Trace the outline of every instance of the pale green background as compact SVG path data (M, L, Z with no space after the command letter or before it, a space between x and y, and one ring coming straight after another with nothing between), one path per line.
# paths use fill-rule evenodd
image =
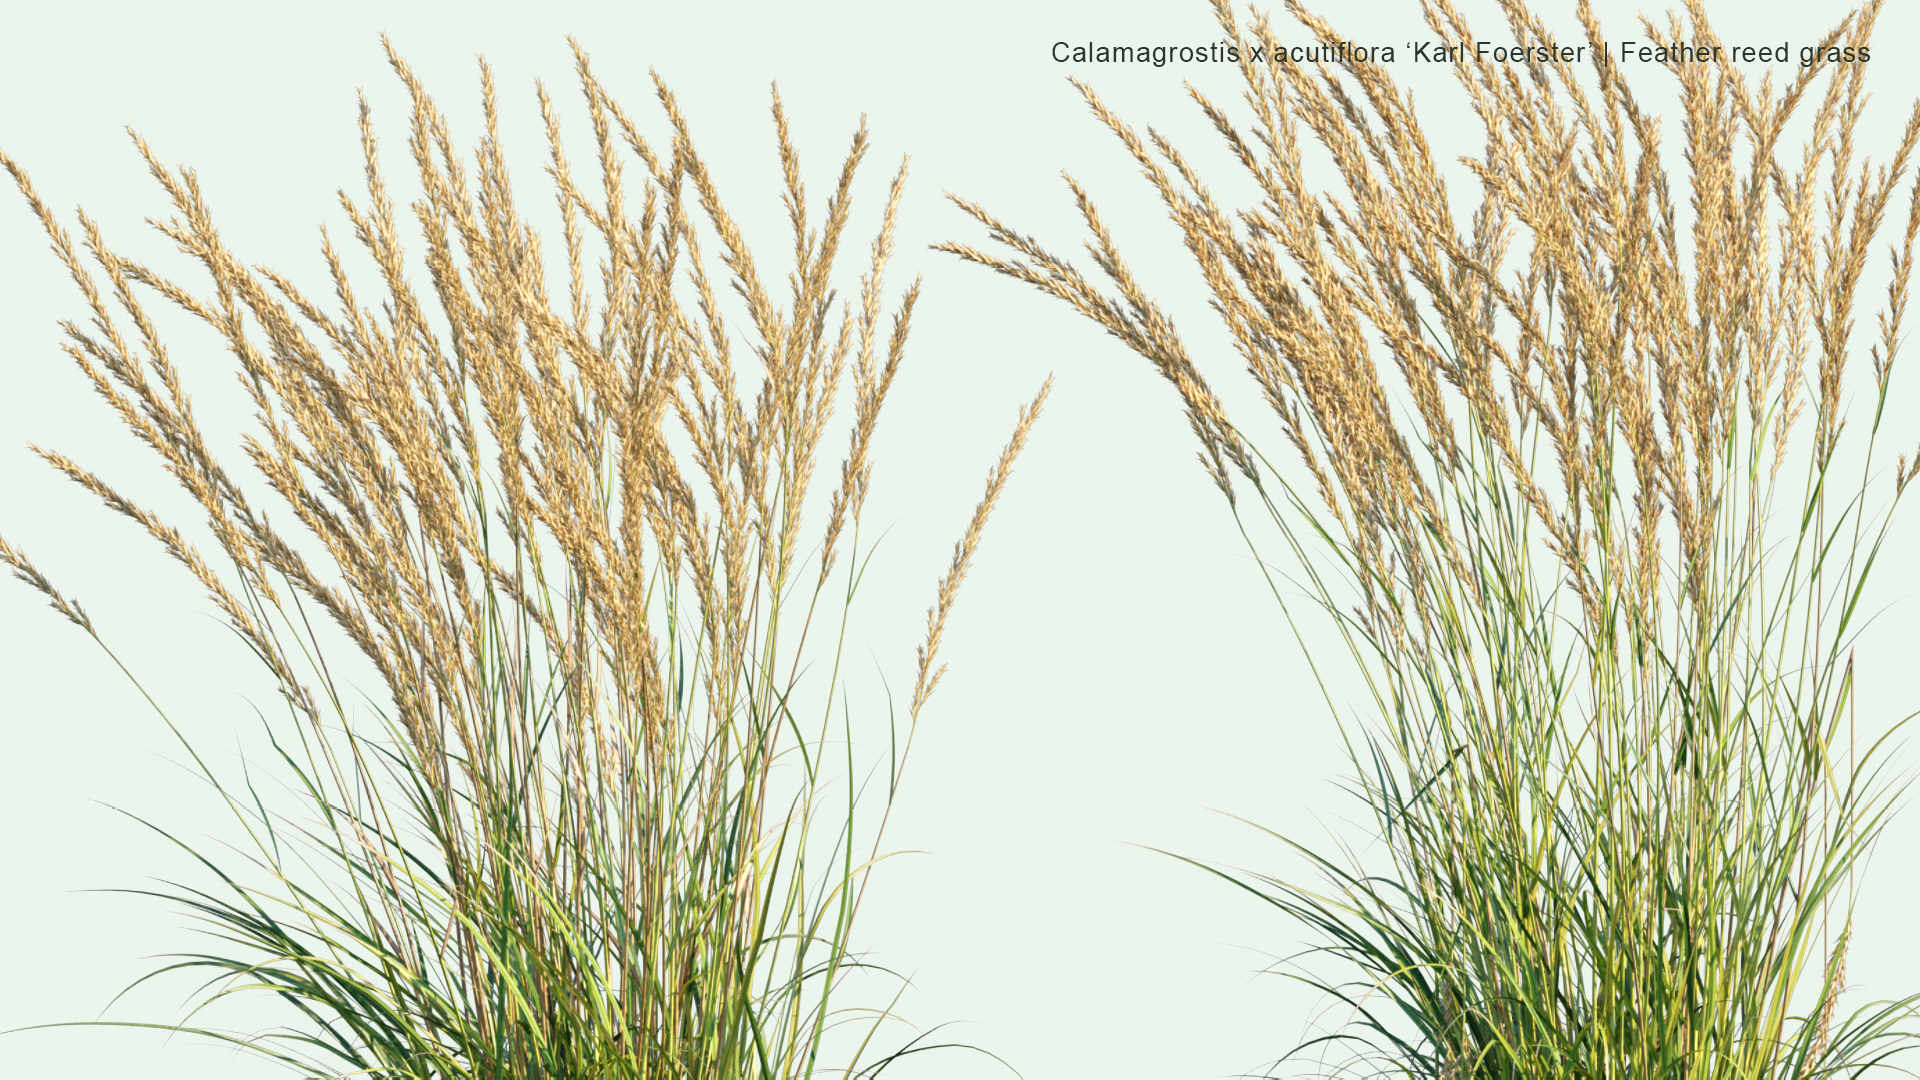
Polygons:
M1298 865L1216 808L1316 839L1351 809L1330 783L1340 762L1328 719L1220 501L1199 470L1172 395L1131 354L1062 307L925 247L982 233L939 197L943 188L979 200L1068 253L1081 238L1059 169L1089 181L1148 271L1200 345L1219 343L1162 216L1064 78L1088 78L1127 116L1201 147L1211 142L1179 88L1187 76L1232 97L1228 71L1070 68L1047 58L1054 40L1206 42L1217 32L1203 3L992 2L972 4L11 4L0 18L0 140L62 213L80 202L134 252L166 254L139 223L165 207L119 129L131 124L170 162L197 165L229 240L250 257L317 284L316 224L349 236L330 193L359 184L353 88L366 87L394 170L404 165L404 102L376 41L383 28L436 91L464 142L477 128L473 55L493 60L517 152L540 152L531 80L546 78L574 134L584 130L563 35L576 34L629 109L659 131L644 73L655 66L678 92L749 236L782 243L765 106L767 81L779 79L816 192L824 189L861 110L876 136L864 208L900 153L914 155L894 282L924 273L927 293L879 449L873 522L890 526L857 659L906 684L921 611L1015 409L1048 371L1060 375L1055 398L995 522L948 638L952 671L931 711L888 846L926 852L889 863L871 894L862 932L877 959L914 975L904 1015L1004 1057L1028 1077L1201 1078L1256 1072L1300 1038L1314 996L1257 969L1300 948L1296 928L1219 882L1129 842L1278 871ZM22 585L0 585L1 746L0 1027L91 1017L155 955L198 945L165 904L80 890L142 886L147 875L198 877L110 803L198 837L230 835L158 721L101 654ZM160 491L164 477L111 422L57 348L56 320L82 310L18 196L0 196L0 529L70 588L202 747L226 763L271 691L192 585L142 537L29 455L29 440L69 451L137 493ZM71 1029L0 1037L0 1076L218 1078L280 1074L232 1051L147 1032ZM1905 915L1919 836L1910 815L1897 824L1877 857L1850 973L1862 999L1914 988L1920 941ZM1914 702L1911 526L1898 531L1878 597L1891 605L1861 658L1864 730ZM1898 4L1882 18L1868 148L1887 148L1920 84L1913 54L1920 9ZM1716 4L1725 39L1807 42L1845 10L1831 3ZM1365 42L1428 36L1406 0L1348 4L1337 18ZM1424 115L1439 146L1474 150L1476 129L1443 78L1427 78ZM177 354L211 410L233 402L228 361L199 340ZM1007 1075L987 1057L946 1051L914 1058L894 1075L917 1078ZM169 1020L185 985L123 1001L113 1018ZM1203 362L1244 401L1230 356L1216 348ZM1608 2L1602 19L1625 37L1638 4ZM547 203L531 167L519 174L527 206ZM1506 39L1497 22L1475 5L1482 36ZM1911 393L1893 423L1920 430Z

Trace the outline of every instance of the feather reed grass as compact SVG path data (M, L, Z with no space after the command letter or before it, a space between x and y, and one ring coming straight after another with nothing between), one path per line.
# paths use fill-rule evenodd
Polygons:
M13 160L1 157L85 299L90 321L66 323L67 351L100 395L203 510L216 555L66 454L38 451L55 468L143 527L200 585L279 686L289 718L267 728L297 814L199 764L249 836L251 866L225 865L190 848L213 884L171 892L226 946L163 967L208 976L200 1009L230 995L268 993L292 1006L289 1027L250 1037L182 1024L313 1074L424 1078L778 1078L875 1072L925 1039L883 1056L869 1044L892 1007L854 1011L837 994L862 963L851 933L885 818L854 809L861 783L840 666L854 594L871 547L860 542L876 425L902 363L919 284L883 310L906 163L894 176L851 303L832 287L852 219L853 180L870 147L863 121L818 217L777 91L771 105L793 259L783 297L726 209L675 96L654 79L671 138L650 144L574 48L596 159L595 191L577 179L546 89L539 89L563 248L553 291L540 235L515 204L490 69L480 66L485 132L470 160L455 148L447 120L402 58L387 52L412 101L409 141L428 288L416 288L366 100L359 111L367 196L339 199L375 277L358 276L323 232L331 304L270 269L248 266L220 235L198 181L134 141L177 216L154 226L207 274L204 292L117 252L89 217L70 235ZM272 498L261 498L218 459L147 305L155 298L205 322L235 359L258 424L243 444ZM935 594L904 722L893 724L884 801L890 807L915 727L943 672L938 649L985 525L1047 396L1044 386L1020 418ZM0 559L104 647L88 613L3 540ZM344 664L325 661L342 633L385 691L356 712ZM810 498L822 456L844 428L846 447L828 491ZM716 281L702 244L717 244L725 276Z
M1651 115L1645 77L1618 68L1589 4L1577 6L1592 65L1456 63L1454 71L1486 136L1479 154L1461 158L1479 198L1465 215L1407 93L1381 63L1265 64L1281 41L1272 19L1213 2L1223 35L1240 50L1246 123L1190 84L1187 91L1257 194L1252 206L1228 209L1169 137L1132 127L1076 82L1096 118L1127 148L1173 221L1295 461L1281 468L1257 449L1122 253L1085 186L1067 177L1102 284L975 204L955 199L1007 254L951 242L942 248L1061 299L1150 362L1177 390L1209 473L1254 545L1254 517L1268 518L1294 557L1295 583L1344 638L1371 705L1362 725L1343 724L1355 792L1370 808L1380 855L1326 855L1295 843L1327 885L1218 870L1304 923L1325 954L1358 968L1350 983L1307 974L1352 1021L1294 1051L1326 1067L1425 1077L1796 1078L1856 1072L1899 1048L1915 998L1837 1012L1853 938L1851 890L1896 789L1881 778L1882 741L1853 745L1853 648L1892 511L1920 463L1880 448L1920 220L1920 181L1908 187L1920 105L1884 157L1870 161L1858 144L1866 65L1817 63L1756 82L1728 62L1667 64L1682 110L1677 130ZM1857 305L1875 237L1892 216L1890 287L1869 343L1856 343ZM1648 41L1718 44L1700 1L1689 0L1684 18L1643 25ZM1426 23L1441 40L1483 40L1449 0L1421 0ZM1501 0L1514 44L1547 44L1549 30L1521 0ZM1847 14L1822 45L1864 48L1881 4ZM1346 40L1330 23L1288 0L1310 40ZM1318 676L1328 642L1294 624ZM1663 157L1677 131L1680 177Z

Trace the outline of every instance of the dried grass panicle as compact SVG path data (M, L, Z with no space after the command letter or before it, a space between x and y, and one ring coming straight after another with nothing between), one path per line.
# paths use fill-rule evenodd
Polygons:
M95 632L91 621L82 608L65 597L41 574L24 553L0 538L0 561L8 564L16 578L41 592L48 597L51 606L70 621L90 633Z
M1814 1039L1800 1073L1802 1078L1812 1075L1821 1064L1832 1041L1832 1021L1840 993L1845 984L1847 955L1851 932L1842 936L1839 946L1829 958L1826 967L1826 984L1823 988L1823 996L1818 1019L1814 1025Z
M885 310L906 165L892 176L853 304L833 287L870 138L861 121L818 218L778 91L769 104L791 238L785 288L766 278L666 84L653 78L668 136L650 144L573 45L597 177L575 170L554 101L536 87L561 248L551 256L512 183L492 69L479 66L483 132L470 157L413 70L387 42L387 57L411 99L407 151L418 190L403 208L363 95L358 117L365 195L338 197L368 276L321 230L329 300L244 260L222 237L194 172L166 167L143 140L134 141L175 215L153 225L207 275L203 292L116 252L88 217L78 247L13 160L0 155L86 301L89 324L67 323L68 350L96 390L196 501L223 559L206 558L188 537L64 455L41 451L55 467L144 528L200 581L308 721L315 790L351 881L357 946L340 946L339 917L292 895L322 956L344 947L352 972L338 1000L313 987L299 948L249 920L251 897L215 916L271 954L261 975L354 1030L332 1050L360 1069L412 1068L423 1045L474 1075L729 1075L807 1070L826 1020L800 1006L802 988L843 969L850 879L820 892L803 871L817 766L790 807L771 779L805 708L832 714L804 664L816 608L858 531L871 486L873 434L904 359L919 282ZM155 297L210 328L236 361L257 422L243 449L283 510L270 515L217 458L146 305ZM381 676L405 744L394 757L412 790L383 787L373 733L351 718L301 604L316 603ZM937 654L956 593L1047 390L1022 413L938 590L918 659L912 718L938 685ZM90 634L95 627L17 548L0 540L0 560ZM821 526L807 530L808 494L827 442L847 440ZM399 1014L403 1047L352 1002L362 990ZM744 305L751 357L735 356L731 298ZM819 575L803 583L795 567L818 546Z
M1225 40L1239 49L1244 121L1193 85L1187 94L1257 194L1246 207L1222 206L1200 160L1157 131L1137 132L1080 82L1090 113L1130 154L1182 236L1238 355L1299 462L1269 462L1115 244L1085 183L1067 180L1101 282L975 203L954 199L1004 252L950 242L940 248L1058 297L1139 354L1176 387L1213 483L1251 488L1303 565L1303 584L1343 635L1377 707L1353 764L1388 845L1394 889L1360 867L1322 859L1337 896L1261 878L1264 895L1323 933L1429 1033L1466 1043L1424 1049L1379 1030L1391 1067L1465 1075L1669 1075L1692 1047L1712 1046L1705 1075L1762 1076L1865 1059L1892 1032L1898 1008L1850 1020L1844 1034L1788 1017L1785 1005L1887 804L1872 767L1837 759L1853 685L1841 652L1862 624L1859 589L1888 533L1862 501L1826 507L1844 468L1872 473L1920 229L1919 103L1884 156L1860 147L1867 64L1821 61L1757 83L1728 58L1624 69L1585 0L1576 9L1590 62L1495 63L1468 55L1452 68L1482 133L1460 164L1476 198L1464 199L1392 67L1354 52L1331 63L1267 63L1287 40L1351 41L1335 23L1287 0L1297 30L1211 0ZM1476 31L1450 0L1421 0L1423 17L1439 41L1555 41L1524 0L1502 0L1503 32ZM1891 279L1872 347L1854 340L1870 253L1902 194L1907 227L1891 237ZM1719 44L1699 0L1638 31L1651 44ZM1875 0L1835 24L1819 48L1864 48L1882 6ZM1663 128L1646 86L1671 74L1682 122ZM1855 385L1874 399L1868 431L1851 432L1842 406ZM1894 470L1898 493L1920 472L1919 451ZM1863 350L1872 358L1871 383L1849 369ZM1785 465L1806 465L1796 492Z
M1013 433L990 473L985 491L973 514L966 532L956 544L948 572L940 579L935 602L928 611L927 633L918 653L918 672L910 706L910 716L916 717L933 693L946 670L945 665L934 667L947 620L980 543L986 523L1002 494L1015 462L1020 454L1052 388L1050 376L1031 402L1022 407Z

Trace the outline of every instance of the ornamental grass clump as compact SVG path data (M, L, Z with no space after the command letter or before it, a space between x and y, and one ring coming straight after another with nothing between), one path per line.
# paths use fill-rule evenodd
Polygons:
M363 276L323 237L330 300L245 261L219 234L197 180L135 143L178 215L155 226L207 274L201 290L117 252L84 214L77 245L14 162L1 156L88 304L89 323L66 323L69 356L204 512L215 554L65 453L39 451L53 466L138 523L193 575L278 685L288 717L268 727L290 807L261 798L255 776L218 787L251 841L249 866L197 855L210 884L173 891L223 946L166 967L207 976L205 1001L262 991L292 1006L287 1028L247 1037L183 1023L313 1074L423 1078L780 1078L877 1071L895 1057L869 1045L891 1008L850 1009L844 984L862 963L851 934L885 809L856 802L867 764L840 667L855 590L871 550L861 535L876 424L903 360L917 284L887 316L884 287L906 167L894 176L850 303L833 290L868 134L858 130L822 214L809 202L778 94L771 107L792 247L783 296L729 215L674 96L655 79L671 137L651 144L575 52L596 158L592 189L576 180L553 103L540 91L561 240L557 274L509 179L491 73L481 65L485 131L471 159L456 150L447 121L405 63L388 49L412 102L410 142L425 289L402 247L403 225L363 99L360 116L367 196L340 201L375 275ZM266 491L219 461L148 307L156 298L204 322L235 360L258 423L243 443ZM935 595L904 716L876 741L892 748L878 797L890 807L915 724L941 676L938 649L961 583L1046 389L1020 418ZM97 641L95 623L19 550L0 541L0 558ZM338 651L347 643L379 683L361 706ZM815 495L816 472L841 439L845 454Z
M1889 812L1878 739L1854 740L1854 647L1891 512L1920 465L1881 446L1920 220L1920 183L1908 188L1920 106L1897 142L1869 156L1858 143L1867 65L1816 63L1757 81L1724 61L1619 67L1587 2L1578 7L1589 63L1454 64L1485 141L1460 161L1476 190L1464 206L1406 92L1380 63L1268 64L1281 38L1264 13L1242 26L1225 0L1214 0L1223 34L1238 46L1247 118L1187 87L1257 198L1230 210L1170 138L1131 127L1081 84L1093 113L1128 149L1177 226L1232 341L1293 452L1284 466L1260 452L1119 248L1085 187L1068 177L1103 284L970 202L959 202L1010 254L941 246L1063 300L1152 363L1177 388L1206 467L1252 542L1265 516L1294 556L1294 582L1319 612L1289 611L1305 648L1307 619L1325 617L1343 635L1369 706L1360 725L1343 724L1356 794L1371 808L1375 854L1332 857L1296 844L1327 884L1221 871L1309 927L1322 954L1358 968L1351 982L1309 971L1349 1023L1297 1049L1329 1066L1425 1077L1796 1078L1851 1072L1899 1048L1915 998L1842 1012L1857 869ZM1893 219L1885 309L1863 334L1856 313L1876 235ZM1720 44L1696 0L1685 18L1643 28L1654 43ZM1439 40L1482 41L1448 0L1422 0L1421 11ZM1865 49L1879 2L1843 18L1820 47ZM1549 30L1520 0L1501 3L1515 45L1548 44ZM1678 92L1679 126L1662 126L1648 104L1655 79ZM1346 40L1332 25L1288 0L1311 41Z

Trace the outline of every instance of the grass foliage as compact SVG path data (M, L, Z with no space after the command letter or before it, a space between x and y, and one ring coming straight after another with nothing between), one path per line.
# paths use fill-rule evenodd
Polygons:
M540 90L562 245L554 268L510 181L491 74L482 66L485 133L470 157L455 149L446 119L405 63L388 53L412 100L408 142L421 263L403 252L404 224L363 102L366 197L340 196L367 276L325 239L330 301L244 259L222 239L193 172L171 170L135 138L176 216L155 226L206 274L201 291L117 252L84 214L76 243L13 161L1 156L85 298L89 321L67 323L68 351L103 398L202 510L213 553L65 454L40 451L52 465L141 526L196 579L279 686L289 715L268 725L277 759L235 781L198 762L246 831L245 864L196 852L209 884L168 892L201 919L216 945L168 966L207 978L190 1030L229 1039L310 1074L422 1078L785 1078L876 1071L898 1057L869 1045L890 1007L852 1009L842 986L861 964L851 931L916 722L941 676L938 646L984 527L1046 394L1024 409L930 608L911 696L889 735L880 805L855 812L865 770L840 673L849 615L870 548L859 536L877 420L903 360L917 284L888 316L883 288L906 171L895 174L850 303L834 291L868 133L856 133L823 211L810 202L777 93L771 106L792 244L785 288L770 280L726 209L673 94L657 85L670 137L651 145L575 51L595 157L591 186L576 180L553 102ZM206 323L236 362L258 423L243 442L267 496L220 463L147 306L158 301ZM266 993L291 1006L288 1027L251 1036L214 1031L196 1014L222 997ZM97 640L93 621L15 547L0 542L0 559ZM381 689L360 706L349 678L376 672ZM815 493L822 456L844 437L844 456ZM325 657L350 642L358 668Z
M1465 211L1406 89L1359 55L1331 65L1267 64L1283 36L1265 14L1245 24L1216 0L1221 32L1240 49L1246 119L1188 87L1255 199L1238 210L1221 205L1199 168L1160 132L1137 132L1082 84L1087 104L1143 171L1182 236L1226 330L1293 452L1283 467L1258 452L1124 256L1085 187L1069 177L1101 283L973 204L960 201L1007 254L942 246L1063 300L1149 361L1178 390L1207 468L1254 544L1265 520L1292 553L1293 582L1271 579L1283 606L1302 593L1314 608L1288 611L1318 672L1329 664L1319 617L1336 626L1363 681L1364 721L1344 725L1356 792L1377 829L1369 850L1328 855L1298 844L1325 883L1241 873L1227 875L1301 921L1353 979L1308 975L1349 1022L1293 1052L1300 1067L1438 1078L1796 1078L1857 1073L1905 1044L1915 998L1839 1010L1852 939L1852 887L1897 789L1881 780L1882 742L1854 739L1854 652L1893 507L1920 465L1879 448L1920 221L1920 183L1908 190L1920 106L1897 143L1871 158L1857 144L1866 64L1817 64L1757 83L1730 63L1645 64L1628 79L1585 0L1578 7L1592 64L1454 65L1485 142L1461 162L1477 191ZM1894 223L1886 304L1869 334L1856 332L1857 308L1874 238ZM1717 44L1698 0L1646 40ZM1420 4L1437 39L1483 40L1448 0ZM1514 44L1549 43L1548 27L1520 0L1501 2ZM1842 18L1823 46L1865 47L1879 3ZM1346 40L1330 23L1288 0L1310 41ZM1666 126L1652 113L1653 82L1676 91L1681 114Z

